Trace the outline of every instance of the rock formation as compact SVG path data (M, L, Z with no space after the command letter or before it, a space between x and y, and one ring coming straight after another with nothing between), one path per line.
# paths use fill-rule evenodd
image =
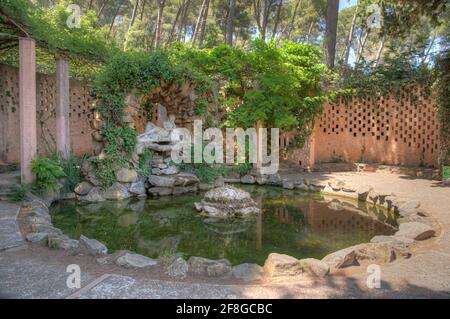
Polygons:
M248 192L242 190L231 186L226 186L220 187L211 190L206 193L203 200L199 203L195 203L195 208L204 214L213 217L246 217L258 214L260 210Z

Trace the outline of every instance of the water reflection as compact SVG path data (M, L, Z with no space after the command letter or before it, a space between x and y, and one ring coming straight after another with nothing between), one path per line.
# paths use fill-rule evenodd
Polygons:
M199 200L201 196L189 196L171 197L154 200L132 200L120 202L107 202L83 205L69 201L62 201L52 207L53 223L75 239L82 234L106 243L110 250L127 249L153 257L169 253L179 253L187 257L194 255L212 258L226 258L234 263L251 262L262 264L269 253L274 251L289 254L299 258L310 257L320 258L333 251L355 244L368 241L372 236L380 234L392 234L395 229L395 219L393 215L382 209L351 200L283 190L276 188L259 188L245 187L261 207L261 214L253 219L245 220L228 220L200 217L193 209L193 203Z

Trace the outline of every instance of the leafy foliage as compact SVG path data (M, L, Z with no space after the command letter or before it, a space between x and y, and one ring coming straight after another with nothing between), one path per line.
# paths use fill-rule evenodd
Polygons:
M31 162L31 170L35 177L35 181L33 185L33 190L40 193L44 191L49 191L56 190L58 186L58 181L59 179L67 176L62 168L57 161L44 157L38 156Z

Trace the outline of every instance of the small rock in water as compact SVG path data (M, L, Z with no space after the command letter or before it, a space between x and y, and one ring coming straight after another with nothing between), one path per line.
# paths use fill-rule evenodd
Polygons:
M205 195L201 203L195 203L195 208L200 211L209 216L216 217L246 217L255 215L259 213L259 209L257 205L253 200L248 192L242 190L231 186L225 186L210 190Z

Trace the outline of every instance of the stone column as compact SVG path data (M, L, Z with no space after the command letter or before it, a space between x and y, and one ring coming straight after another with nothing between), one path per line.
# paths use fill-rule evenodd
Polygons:
M31 162L35 157L37 150L36 112L36 87L35 52L35 41L30 38L19 38L19 86L20 130L20 153L21 183L28 183L32 182L34 178L31 172Z
M70 146L70 133L69 120L70 98L69 88L70 84L69 73L69 62L62 58L58 58L56 64L56 148L58 153L61 153L64 158L68 158L71 149Z

